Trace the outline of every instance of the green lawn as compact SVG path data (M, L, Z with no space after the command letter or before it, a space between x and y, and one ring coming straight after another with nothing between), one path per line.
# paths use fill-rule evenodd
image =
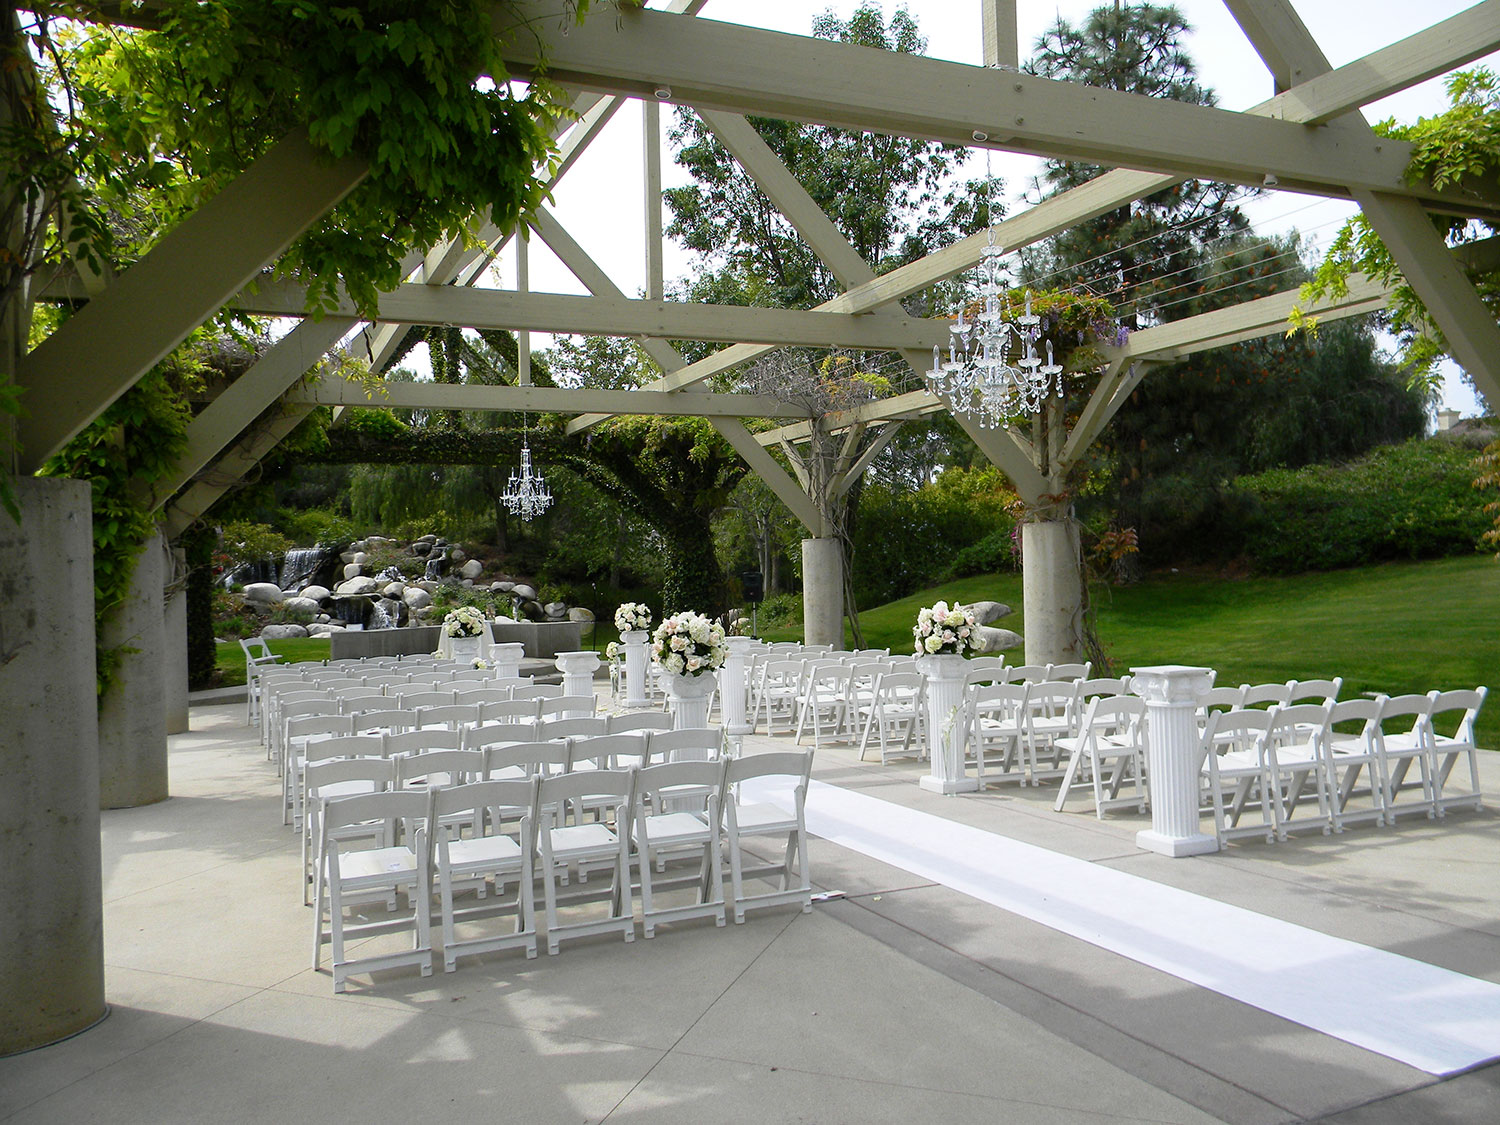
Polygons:
M1111 661L1120 672L1136 665L1180 663L1215 667L1221 684L1344 676L1346 697L1367 691L1400 692L1487 685L1493 694L1480 718L1481 744L1500 749L1500 563L1486 556L1406 563L1290 577L1223 580L1197 575L1157 575L1131 588L1095 590L1100 634ZM1000 574L960 580L860 613L866 645L909 652L916 611L936 600L997 600L1012 606L1014 614L998 623L1020 631L1021 587L1019 574ZM791 639L795 630L765 630L768 639Z
M1368 691L1404 692L1487 684L1494 696L1480 716L1480 743L1500 750L1500 564L1487 556L1388 565L1291 577L1222 580L1198 575L1157 575L1131 588L1096 588L1100 634L1112 663L1122 672L1136 665L1179 663L1214 667L1221 684L1344 676L1346 697ZM1021 585L1019 574L999 574L959 580L861 613L866 645L908 652L917 609L936 600L997 600L1013 606L1014 614L998 623L1020 631ZM328 641L311 638L269 642L287 661L327 659ZM223 684L244 683L244 662L237 642L219 645L218 666ZM801 629L762 629L766 639L797 639Z

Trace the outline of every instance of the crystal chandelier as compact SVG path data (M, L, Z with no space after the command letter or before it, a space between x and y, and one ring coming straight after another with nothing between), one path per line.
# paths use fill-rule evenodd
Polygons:
M513 470L501 498L502 502L510 513L527 522L546 511L553 503L553 498L542 475L532 469L529 444L526 434L526 421L523 413L523 442L520 453L520 474Z
M1024 311L1017 315L1011 304L1002 264L1003 249L995 244L993 223L979 263L981 309L973 319L966 320L962 306L950 330L952 335L946 362L937 346L933 349L933 366L926 376L929 388L949 405L952 412L970 417L985 430L1004 426L1012 416L1038 413L1050 395L1063 396L1062 365L1055 363L1051 339L1045 341L1046 362L1035 352L1040 333L1040 317L1033 315L1030 290L1024 295ZM986 174L993 193L987 151Z

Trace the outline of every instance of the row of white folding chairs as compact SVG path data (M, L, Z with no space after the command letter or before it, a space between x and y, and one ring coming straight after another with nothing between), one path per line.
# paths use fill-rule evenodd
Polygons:
M538 732L547 731L547 739L585 733L607 733L606 720L597 716L595 697L590 695L406 708L398 706L346 709L326 699L308 699L287 703L282 739L283 823L299 824L300 808L297 799L305 762L319 741L331 738L396 735L426 730L461 734L470 729L495 724L533 732L527 739L538 737ZM618 717L615 730L642 729L671 719L667 716L632 723L626 716Z
M537 684L522 678L508 683L491 681L489 685L425 681L396 684L376 684L359 681L301 680L276 682L267 686L264 702L263 740L270 758L279 761L284 740L282 736L284 724L289 715L297 713L294 704L337 702L339 713L354 713L373 710L466 705L516 704L564 698L561 685ZM568 707L551 706L551 710L579 710L582 706L572 702ZM524 707L516 706L515 713L524 713ZM317 709L300 713L325 713Z
M1086 743L1075 742L1084 735L1088 702L1099 697L1124 697L1130 694L1130 676L1043 680L989 681L975 680L965 686L960 720L965 734L965 759L973 758L981 787L992 782L1016 781L1023 785L1039 785L1043 780L1057 776L1072 784L1083 762L1073 763L1073 756L1085 752ZM991 754L999 754L998 770L992 771ZM1069 755L1069 765L1063 765L1063 754ZM1066 785L1060 798L1066 799Z
M728 852L735 920L742 923L747 909L793 903L810 912L811 890L804 811L812 754L773 753L716 762L679 762L627 769L494 780L415 791L375 792L328 800L321 815L322 852L315 906L313 966L320 969L326 922L335 993L344 991L348 974L416 964L424 976L432 972L431 900L438 898L445 970L452 971L459 956L516 947L536 957L539 934L545 934L549 954L557 954L562 940L600 933L621 933L627 942L635 938L633 867L638 875L644 936L651 938L657 925L701 916L726 924L720 840ZM560 923L558 884L569 865L609 863L612 884L602 896L607 905L606 917ZM657 897L666 887L652 873L653 862L665 855L699 855L696 902L678 906L662 906ZM741 803L731 795L744 781L782 776L791 783L791 811L776 805ZM785 861L772 870L746 870L740 841L747 836L786 837ZM411 949L353 959L346 954L346 939L394 930L412 933ZM371 922L346 924L344 908L394 899L398 893L408 899L408 912ZM460 940L456 926L508 912L515 918L509 930ZM684 785L708 792L702 813L662 811ZM776 891L747 894L744 881L770 874L779 879ZM472 888L480 895L493 884L494 890L465 910L455 906L457 894ZM585 823L578 808L607 806L609 817ZM538 925L534 883L541 880L546 922ZM406 825L405 843L389 843L396 822ZM468 836L432 826L469 823ZM499 900L507 883L516 886L512 902Z
M772 655L751 665L747 677L747 713L752 726L758 726L764 714L767 733L775 735L779 719L784 721L786 731L800 739L802 728L810 716L806 709L817 676L826 670L832 671L836 679L854 681L856 702L867 702L873 694L874 679L884 672L915 671L915 658L907 656L848 657L817 653L791 656ZM825 690L818 694L826 703L830 694ZM820 730L815 733L815 741L822 739ZM839 669L847 670L847 677L838 673ZM847 698L848 691L835 693Z
M1245 709L1210 713L1202 737L1204 803L1212 808L1219 845L1235 837L1264 835L1268 841L1285 840L1289 832L1305 826L1340 833L1348 823L1364 820L1391 826L1405 813L1422 813L1428 818L1443 817L1452 806L1483 807L1474 727L1488 691L1485 687L1309 704L1273 705L1269 710ZM1252 802L1260 813L1258 824L1241 825L1241 817ZM1316 802L1318 817L1295 820L1298 809ZM1454 771L1461 761L1468 762L1467 785ZM1418 778L1408 780L1414 764Z
M241 642L247 656L247 722L258 726L262 709L260 705L263 686L269 678L273 681L293 678L306 680L385 677L393 681L424 677L452 679L494 679L493 670L474 669L468 662L444 660L431 656L344 659L336 661L312 661L281 663L262 639Z
M430 778L445 783L513 778L534 773L567 773L581 770L655 764L681 756L704 760L718 759L725 748L721 728L649 729L639 726L604 734L601 728L535 729L514 724L491 724L461 732L433 729L374 736L338 736L309 744L309 759L302 770L298 804L305 813L300 822L304 879L303 903L314 866L311 848L319 838L317 819L321 803L332 797L385 788L401 789L426 784Z

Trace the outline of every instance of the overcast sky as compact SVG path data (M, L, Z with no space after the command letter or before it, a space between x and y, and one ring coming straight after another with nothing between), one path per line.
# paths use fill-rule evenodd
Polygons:
M636 295L644 286L644 200L632 206L625 185L640 182L642 141L639 103L627 102L582 158L555 188L556 213L574 236L627 294ZM1463 0L1294 0L1294 6L1334 66L1346 63L1472 6ZM1202 81L1216 91L1222 108L1243 110L1273 94L1269 75L1220 0L1182 0L1177 5L1194 29L1188 44ZM909 0L882 5L887 18L899 7L908 8L926 37L930 57L974 64L981 63L980 5L972 0ZM1276 191L1249 203L1246 209L1259 229L1268 233L1296 227L1313 247L1325 246L1352 209L1348 204ZM709 0L699 17L806 34L815 15L828 9L845 18L858 6L857 0L821 3L798 0ZM1022 58L1027 57L1038 36L1060 15L1076 22L1096 5L1089 2L1019 0L1018 17ZM1447 104L1438 78L1365 108L1371 122L1387 117L1408 121L1440 111ZM536 291L587 292L538 240L531 247L531 288ZM993 166L1015 213L1019 196L1041 166L1034 158L995 154ZM1454 372L1447 381L1446 403L1470 414L1477 408L1472 394ZM690 273L691 258L670 245L665 253L668 280ZM514 285L514 259L507 253L496 270L497 284ZM667 153L663 173L669 185L686 180ZM971 174L983 174L982 157L975 157ZM1500 68L1500 56L1478 62Z

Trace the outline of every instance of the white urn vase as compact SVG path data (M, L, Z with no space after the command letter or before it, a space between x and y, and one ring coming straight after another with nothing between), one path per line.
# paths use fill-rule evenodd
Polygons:
M679 675L662 671L660 675L666 690L675 729L700 728L708 726L708 716L712 693L718 685L714 673L706 670L694 675Z

